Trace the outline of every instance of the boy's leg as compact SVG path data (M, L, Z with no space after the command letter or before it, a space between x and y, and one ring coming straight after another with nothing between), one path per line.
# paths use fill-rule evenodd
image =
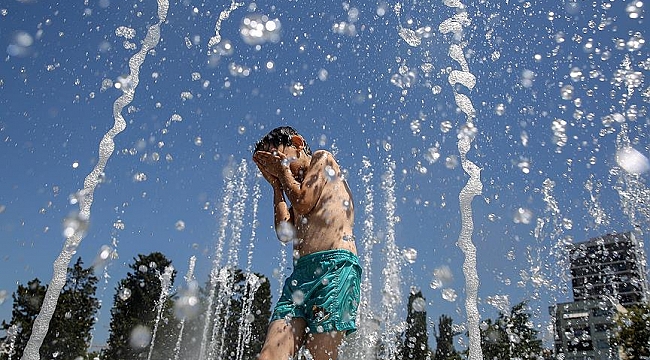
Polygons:
M303 344L305 335L306 321L301 318L294 318L289 321L282 319L275 320L269 324L265 342L261 351L258 357L259 360L283 360L292 359L294 355Z
M344 332L333 331L328 333L309 334L305 347L308 349L314 360L336 360L338 356L338 348L343 338Z

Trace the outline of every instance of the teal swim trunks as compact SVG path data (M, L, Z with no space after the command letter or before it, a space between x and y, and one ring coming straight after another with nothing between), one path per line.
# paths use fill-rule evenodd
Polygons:
M356 331L356 317L360 296L360 279L362 270L359 264L358 257L350 251L337 249L312 253L298 259L295 263L293 272L285 281L282 293L275 307L271 320L298 318L304 318L311 333L324 333L334 331L342 331L348 334Z

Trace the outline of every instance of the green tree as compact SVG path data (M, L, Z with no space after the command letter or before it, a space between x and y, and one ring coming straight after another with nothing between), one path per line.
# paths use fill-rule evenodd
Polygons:
M40 349L41 358L74 359L85 356L91 341L92 329L95 323L95 316L99 308L99 302L95 296L96 292L98 279L94 274L94 269L91 267L83 269L83 260L79 257L72 268L68 268L67 279L58 301L57 307L50 322L49 330Z
M92 267L84 270L82 261L79 257L73 267L68 269L66 283L63 288L56 309L50 322L48 331L39 352L42 359L73 359L85 356L87 349L90 344L92 328L95 322L95 315L99 307L99 303L95 296L97 279L94 275ZM33 323L41 308L47 287L41 284L38 279L34 279L25 286L19 285L17 291L13 295L14 302L11 323L2 322L1 328L9 332L0 341L4 345L0 351L0 359L15 358L21 357L27 342L31 336Z
M625 312L621 311L617 313L615 318L618 329L615 339L618 345L622 348L623 352L627 355L626 359L646 359L650 357L650 304L642 304L628 307Z
M461 356L454 347L454 336L461 334L454 331L452 318L446 315L441 315L439 319L438 330L436 337L436 347L434 359L437 360L460 360Z
M1 328L8 332L4 337L0 338L0 342L4 344L5 351L0 352L0 359L4 360L10 357L13 359L21 357L31 334L34 321L40 310L47 288L46 286L41 284L40 280L36 278L28 282L26 286L19 284L16 292L12 294L13 301L12 318L10 323L3 322ZM13 354L9 353L10 350Z
M271 312L271 292L270 283L265 276L257 273L246 273L239 269L222 269L215 288L208 328L207 342L213 344L213 349L205 351L223 354L224 358L233 359L254 359L261 349L265 339ZM200 311L200 315L187 324L187 332L183 336L183 354L185 358L197 358L206 322L207 306L209 298L209 283L201 293L203 307ZM217 330L213 340L213 330Z
M243 347L242 351L243 359L254 359L261 349L265 338L270 316L271 297L270 288L270 283L267 278L259 274L245 274L239 269L234 270L231 296L229 300L230 306L229 316L226 325L226 354L238 354L239 346Z
M544 350L542 346L542 342L538 337L538 331L534 328L526 302L522 302L512 307L510 314L504 314L500 312L497 321L488 320L484 322L481 332L482 347L483 353L485 359L507 359L511 358L528 359L536 359L543 356Z
M421 291L415 293L411 292L409 296L408 307L408 311L402 349L402 358L406 360L423 360L430 359L430 352L428 344L427 317L425 307L426 303Z
M159 252L154 252L148 255L139 255L129 267L134 271L127 273L126 278L122 279L117 286L111 313L110 331L107 346L101 358L107 360L120 360L147 359L151 350L153 358L161 359L173 353L177 334L177 322L172 312L173 308L172 295L166 295L164 291L173 285L176 272L171 265L171 261ZM166 282L167 288L163 286Z
M494 321L490 319L485 320L481 325L481 346L484 360L488 360L509 359L510 347L506 330L505 331L507 325L504 314L500 313L498 320Z

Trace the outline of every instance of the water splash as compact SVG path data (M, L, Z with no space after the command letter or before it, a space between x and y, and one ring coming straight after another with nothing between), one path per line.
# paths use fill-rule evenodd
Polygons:
M215 24L215 36L211 37L208 43L208 47L211 48L217 45L221 42L222 38L220 33L222 24L223 21L227 20L230 16L231 12L236 10L245 3L241 2L237 2L233 0L228 8L224 10L220 13L219 17Z
M246 160L242 159L237 169L227 181L232 184L234 198L231 200L237 199L232 207L232 210L229 215L225 220L230 226L230 238L228 256L225 267L218 263L214 263L213 274L217 274L214 282L216 287L220 291L216 295L216 306L213 313L215 320L212 329L212 334L210 342L208 346L208 357L212 358L222 353L225 345L225 330L230 320L231 311L229 299L232 297L235 271L234 270L238 262L238 255L241 239L241 231L243 227L243 219L245 212L245 204L248 197L247 190L246 180L248 172L248 166ZM224 223L222 227L225 235L226 227ZM219 241L223 243L224 238ZM218 315L226 314L222 317Z
M364 156L363 165L359 172L362 184L362 188L365 189L364 199L363 220L363 231L361 239L363 254L360 260L363 270L363 278L361 282L361 293L357 320L358 330L357 336L351 339L347 339L343 351L349 352L341 358L358 359L367 359L372 358L374 345L379 341L379 321L371 306L372 302L372 281L373 249L376 243L374 209L375 205L374 196L374 188L372 184L373 176L372 163Z
M196 308L198 304L198 296L197 298L198 287L194 276L194 272L196 263L196 256L191 256L187 273L185 278L187 289L187 293L182 296L176 303L177 307L182 307L183 316L180 317L179 332L174 349L174 360L179 360L180 353L185 326L185 322L187 318L188 309Z
M167 300L169 295L169 291L172 285L172 283L174 268L171 266L167 266L162 274L158 274L161 285L161 291L158 300L156 304L157 312L151 337L151 342L149 347L149 351L148 355L147 360L151 360L156 339L158 328L163 315L163 312L165 308L165 304Z
M381 338L386 347L381 359L392 359L399 354L399 349L396 348L394 341L398 333L397 309L401 306L401 291L400 264L401 256L395 240L395 228L397 221L395 214L396 205L395 186L395 163L389 154L385 160L386 172L383 177L382 182L382 189L385 195L385 202L384 207L386 218L386 230L384 252L386 260L386 264L382 271L384 283L382 290L382 318L384 327Z
M245 287L243 297L242 316L240 316L236 360L242 360L244 355L244 345L250 342L252 320L254 316L252 313L252 308L256 293L261 285L261 279L252 273L252 267L253 251L255 246L256 236L256 231L258 222L257 217L259 205L259 200L261 197L261 190L258 176L253 184L252 205L252 222L251 235L247 251L247 263L245 271Z
M99 159L92 171L87 175L84 181L84 189L80 191L79 211L78 218L83 222L89 221L91 207L93 202L94 192L102 177L107 163L114 151L115 146L114 137L126 129L126 122L121 111L133 100L139 81L140 68L144 62L149 51L156 47L160 39L160 26L165 21L169 7L169 0L158 0L158 22L149 27L140 50L130 58L129 63L130 73L128 77L130 85L123 88L123 94L114 102L113 109L114 125L103 137L99 145ZM23 353L22 360L36 360L40 359L39 350L46 335L62 288L65 284L68 266L75 251L85 235L85 231L74 231L65 241L64 247L54 263L54 274L46 292L40 312L34 322L32 333Z
M219 273L225 245L226 233L231 210L231 205L235 190L235 185L231 178L233 170L231 170L232 164L224 171L224 179L225 187L220 210L218 213L220 217L219 222L219 228L217 234L217 242L215 251L212 262L212 270L210 274L210 281L208 295L208 301L206 309L206 317L199 354L199 360L206 359L207 347L209 343L208 337L212 315L215 311L214 306L214 302L218 285Z
M456 86L458 84L465 86L468 90L472 90L476 82L475 76L470 73L468 65L464 55L462 46L456 43L451 43L449 50L449 56L460 65L461 71L455 70L450 73L448 80L453 90L456 104L465 115L467 120L463 131L459 132L458 141L458 148L463 169L471 177L460 192L459 197L462 229L457 243L465 255L465 260L463 264L463 272L465 276L465 290L466 294L465 305L467 316L467 325L469 332L469 358L473 360L483 360L479 324L480 319L477 305L479 281L476 265L476 249L472 241L474 225L473 224L471 203L474 197L482 193L482 184L480 178L480 168L466 157L476 133L476 128L473 121L476 115L476 111L473 106L471 100L467 95L459 93ZM455 42L462 40L463 28L470 25L470 21L462 3L458 1L445 1L445 5L459 9L460 12L445 20L439 25L439 31L443 34L453 33Z

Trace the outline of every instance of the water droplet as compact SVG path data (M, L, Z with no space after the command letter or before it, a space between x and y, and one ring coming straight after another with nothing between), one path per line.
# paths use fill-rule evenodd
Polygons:
M268 15L254 14L250 14L244 18L240 27L240 34L243 40L249 45L259 45L268 42L277 43L280 39L281 22L277 19L269 19Z
M449 155L445 160L445 166L446 168L451 170L456 168L458 166L459 162L458 157L455 155Z
M645 40L643 36L640 32L636 32L635 34L630 37L626 43L626 49L629 51L637 51L641 49L644 45L645 44Z
M132 293L130 289L126 288L122 288L118 294L118 296L122 301L126 301L127 300L131 297Z
M305 296L303 291L299 290L295 290L292 294L292 300L295 305L302 305L304 302Z
M456 301L457 297L457 295L454 289L448 288L446 288L442 290L442 295L443 299L448 300L446 301L452 302Z
M421 297L416 297L418 298L413 299L412 304L412 309L417 312L422 312L425 310L426 304L425 300Z
M327 165L324 170L326 179L328 181L332 181L336 179L336 173L334 169L331 166Z
M400 37L408 44L413 47L418 47L421 43L421 39L415 31L410 29L404 28L400 28L399 33Z
M430 287L435 290L436 289L441 288L443 286L442 282L438 279L433 279L430 283Z
M415 263L415 262L417 258L417 250L412 248L408 248L403 250L403 255L406 260L411 264Z
M304 86L302 83L298 82L292 82L290 88L290 93L295 97L301 96L302 95L304 90Z
M453 127L453 126L451 122L452 121L446 120L442 122L441 121L440 128L441 132L444 133L448 133Z
M318 79L321 81L326 81L328 78L329 74L327 70L325 69L320 69L318 73Z
M530 224L533 216L533 214L531 210L523 208L518 208L516 212L515 213L513 221L517 224Z
M437 147L428 148L424 155L425 159L431 164L435 163L440 157L441 156Z
M88 219L79 213L73 213L65 218L63 224L63 236L66 238L70 238L76 235L83 235L88 227Z
M535 77L535 73L531 70L526 69L522 71L521 78L520 82L523 87L528 88L532 87Z
M505 105L502 103L498 103L495 108L495 112L498 116L502 116L505 112Z
M470 140L473 140L478 132L478 130L473 123L469 122L468 122L461 126L461 127L458 134L458 139L466 138Z
M146 181L147 177L148 176L144 173L137 173L135 174L134 174L133 178L135 182L141 182Z
M287 244L295 239L295 229L293 225L288 222L284 221L283 221L278 224L277 230L276 228L278 238L283 244Z
M573 67L570 72L570 78L575 82L579 81L581 80L583 75L581 70L577 67Z
M449 266L443 265L433 270L434 279L431 287L435 289L449 284L453 281L453 274ZM432 285L436 285L435 287Z
M187 101L193 99L194 96L193 95L190 91L184 91L180 93L180 97L182 101Z
M182 220L178 220L175 224L175 226L176 230L181 231L183 231L185 228L185 222Z
M245 317L244 321L248 324L252 324L255 320L255 316L251 313L248 313Z
M491 305L493 306L502 313L504 314L508 314L511 310L510 306L509 297L508 295L495 295L493 296L489 296L486 298L486 302Z
M98 255L98 258L103 261L103 260L107 260L111 255L113 253L113 249L110 246L106 245L102 245L102 246Z
M637 0L632 0L632 1L628 3L625 9L630 19L642 19L643 17L643 1Z
M136 33L135 29L130 28L125 26L119 26L115 31L116 36L125 38L126 39L132 39L135 37Z
M529 174L530 172L530 162L528 159L524 158L522 158L517 165L518 168L525 174Z
M570 84L566 84L568 85L564 85L561 89L561 95L562 99L567 100L571 100L573 99L574 91L574 87Z
M132 348L141 349L146 347L149 345L151 338L151 332L148 327L142 325L138 325L133 328L130 334L129 343Z
M627 172L631 174L638 175L642 174L650 170L650 162L647 157L632 147L624 147L618 150L616 154L616 160L619 166Z

